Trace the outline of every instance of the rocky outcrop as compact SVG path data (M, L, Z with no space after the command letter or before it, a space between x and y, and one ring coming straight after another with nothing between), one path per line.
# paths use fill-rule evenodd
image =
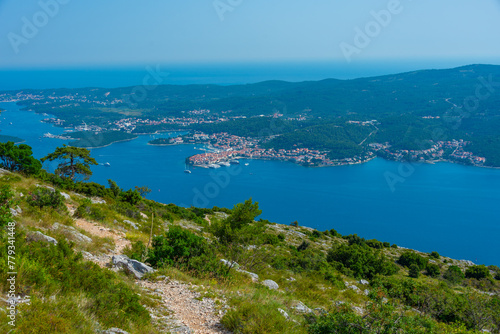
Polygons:
M117 328L110 328L110 329L103 331L100 332L103 334L129 334L129 333L121 329Z
M112 257L112 267L119 269L122 269L131 274L137 279L141 279L145 274L150 273L155 271L153 268L141 262L129 258L125 255L117 255Z
M28 234L27 238L25 238L29 241L40 241L50 243L54 245L57 245L57 240L38 231Z
M66 226L55 222L51 228L52 230L61 232L66 235L66 237L72 240L83 243L88 243L92 242L92 239L81 233L77 231L74 227L70 226Z
M303 303L301 301L297 301L293 307L291 308L300 313L311 313L314 312Z
M22 209L18 206L15 207L17 208L10 208L10 212L14 218L15 217L16 217L22 213Z
M277 290L279 289L279 285L275 282L272 280L265 280L261 283L265 286L272 290Z
M124 223L126 223L136 230L140 229L139 228L135 223L129 220L124 220Z

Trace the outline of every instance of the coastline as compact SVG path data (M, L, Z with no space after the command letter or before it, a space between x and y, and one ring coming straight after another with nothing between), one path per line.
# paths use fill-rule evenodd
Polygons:
M137 136L133 138L120 140L111 142L111 143L101 146L90 147L90 146L85 147L83 146L79 146L80 148L93 149L108 147L109 146L116 143L130 141L134 140L138 138L138 136Z

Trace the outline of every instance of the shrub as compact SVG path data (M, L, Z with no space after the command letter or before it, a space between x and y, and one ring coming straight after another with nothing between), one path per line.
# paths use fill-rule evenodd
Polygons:
M303 251L307 249L310 245L310 243L306 241L304 241L297 247L297 251Z
M465 273L465 277L468 278L472 278L479 279L491 277L489 270L486 266L482 265L475 265L477 266L472 266L467 269Z
M126 191L121 193L119 196L120 201L126 202L132 205L136 205L138 203L142 200L142 196L140 194L137 190L132 190L130 189Z
M392 243L391 248L396 249L399 247L395 244L393 244Z
M388 242L383 242L383 246L386 248L392 247L391 246L389 242Z
M267 244L276 246L277 245L281 243L282 239L280 239L278 235L268 233L264 233L266 234L263 234L262 239L263 244Z
M330 235L336 237L342 237L342 235L336 231L336 230L332 228L331 230L330 228Z
M393 263L385 258L379 251L375 251L366 246L361 246L356 244L352 245L347 245L343 244L335 248L333 248L328 252L327 261L333 264L337 264L338 269L345 274L350 276L372 279L376 274L387 275L395 274L398 270L397 266Z
M439 276L440 274L440 270L439 266L435 264L429 263L426 268L426 275L427 275L434 278Z
M369 240L367 240L366 243L369 247L377 249L381 249L385 247L384 246L383 243L377 240L373 239Z
M204 238L200 237L189 231L177 226L172 226L164 235L155 237L152 244L153 248L149 253L148 261L152 266L159 267L165 265L174 265L174 263L179 264L182 266L189 266L189 260L193 258L201 255L208 251L208 245Z
M402 254L398 260L398 263L404 266L409 268L412 264L414 264L418 266L419 270L421 270L425 269L428 262L428 259L425 258L415 253L408 251L407 251Z
M352 235L353 234L346 236L342 237L349 242L349 245L354 245L354 244L358 245L362 245L366 243L366 241L365 239L360 237L356 234Z
M462 282L464 280L465 276L461 269L457 266L450 266L443 275L444 278L448 281L453 284L458 284Z
M37 207L41 209L45 207L50 207L56 209L62 207L64 202L64 198L59 191L45 188L40 188L30 193L27 197L27 201L29 205Z
M298 221L295 221L289 224L291 225L289 226L298 227L299 225Z
M321 233L317 230L314 230L312 233L312 235L314 238L318 238L321 237Z
M418 278L420 274L420 270L419 266L415 263L412 263L409 267L409 276L413 278Z
M126 248L124 251L125 255L132 259L142 262L147 258L148 252L148 250L145 244L141 241L136 241L138 242L133 243L131 248Z
M87 199L86 199L83 204L80 205L75 211L74 216L78 218L89 218L98 221L102 221L106 218L106 214L97 206L92 205L91 201Z
M436 259L440 259L440 254L438 252L434 251L432 252L431 252L429 256L432 258Z

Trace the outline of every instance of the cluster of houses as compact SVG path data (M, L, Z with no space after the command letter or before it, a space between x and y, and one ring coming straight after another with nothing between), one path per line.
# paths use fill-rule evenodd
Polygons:
M486 158L474 155L474 153L466 151L465 147L471 143L462 139L458 140L453 139L449 141L439 141L433 144L430 148L422 150L391 150L391 146L387 144L373 143L369 145L376 152L381 153L384 157L399 161L419 161L424 162L447 161L445 160L456 161L477 166L483 166L486 161Z
M303 165L312 166L331 166L352 164L364 162L371 158L375 157L374 153L369 152L364 156L335 160L328 158L328 151L322 151L305 148L296 148L288 150L282 149L277 150L273 148L268 149L260 147L261 140L254 138L237 136L226 133L219 133L208 135L201 133L197 134L171 139L176 142L208 144L210 148L204 153L195 155L188 158L189 163L196 166L207 167L227 162L232 160L241 158L289 161Z

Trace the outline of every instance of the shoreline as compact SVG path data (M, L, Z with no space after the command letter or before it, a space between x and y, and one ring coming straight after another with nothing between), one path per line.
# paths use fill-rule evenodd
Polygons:
M138 136L134 138L120 140L118 141L114 141L108 144L102 146L92 147L87 147L79 146L77 147L88 149L94 149L107 147L113 144L123 142L130 141L134 140L138 138Z

